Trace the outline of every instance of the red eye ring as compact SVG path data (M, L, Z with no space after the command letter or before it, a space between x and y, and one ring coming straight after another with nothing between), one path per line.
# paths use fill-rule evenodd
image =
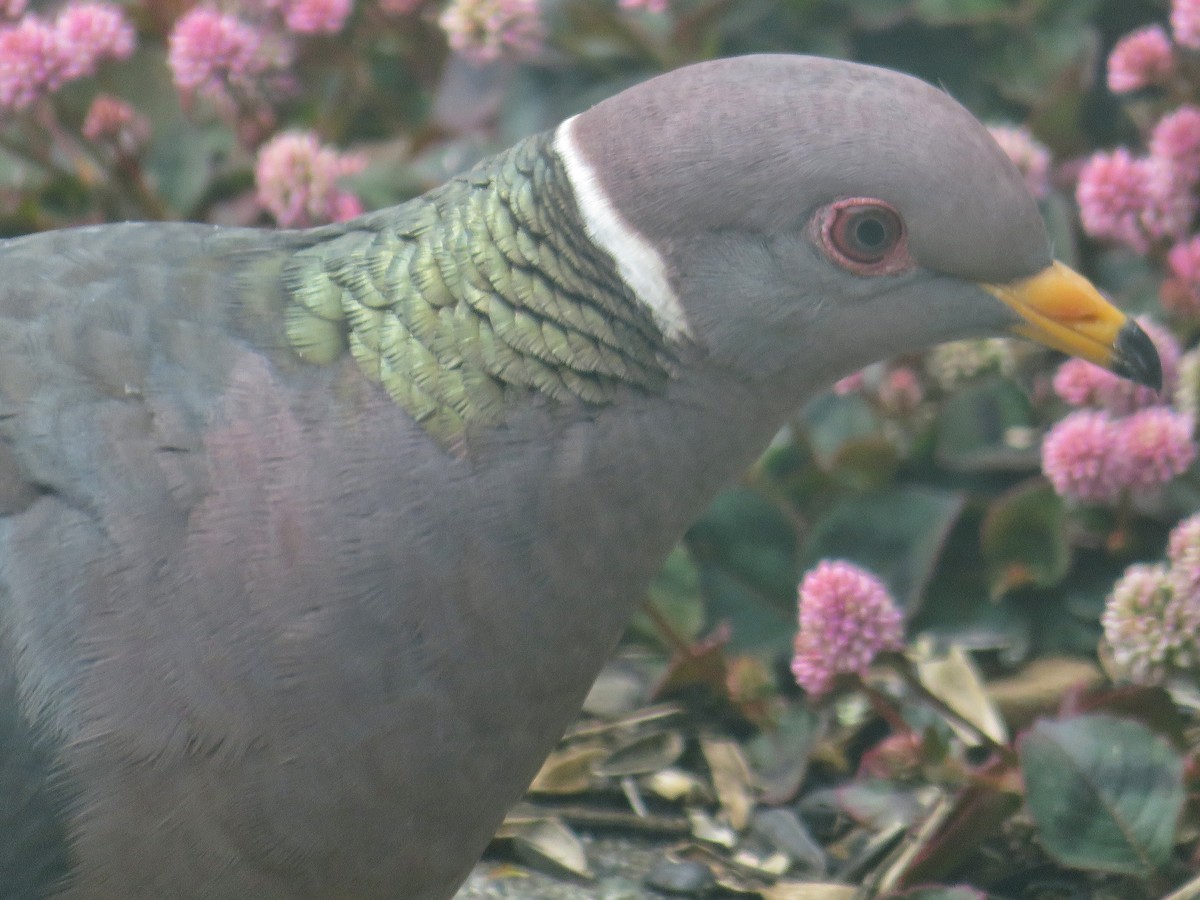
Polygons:
M868 275L891 274L906 269L910 263L906 246L906 234L902 218L891 205L878 199L854 198L836 202L822 210L821 237L826 255L843 267L858 274Z

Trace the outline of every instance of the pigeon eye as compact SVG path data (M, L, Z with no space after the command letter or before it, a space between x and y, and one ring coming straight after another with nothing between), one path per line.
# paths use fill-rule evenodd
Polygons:
M852 199L841 201L825 208L822 218L821 237L826 254L836 263L858 274L867 275L887 274L903 270L910 263L905 248L905 230L899 214L886 202L870 199Z
M836 209L831 223L829 235L835 249L854 262L869 265L883 261L898 243L903 233L902 223L896 212L888 206L877 204L859 204Z

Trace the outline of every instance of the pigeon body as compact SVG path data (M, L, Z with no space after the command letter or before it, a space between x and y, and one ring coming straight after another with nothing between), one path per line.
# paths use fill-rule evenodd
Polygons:
M842 62L770 55L691 66L627 91L406 204L333 227L288 233L164 223L101 226L0 241L0 897L10 898L448 898L572 716L668 551L716 493L760 453L790 411L818 389L870 360L954 338L1016 330L1153 382L1157 363L1148 340L1077 276L1052 265L1044 228L1017 172L974 119L946 95L906 76Z

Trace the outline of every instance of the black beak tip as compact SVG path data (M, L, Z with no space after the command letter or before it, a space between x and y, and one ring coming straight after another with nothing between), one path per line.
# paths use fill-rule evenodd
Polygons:
M1147 334L1131 319L1124 325L1119 333L1115 344L1112 370L1117 374L1158 391L1162 390L1162 368L1157 350Z

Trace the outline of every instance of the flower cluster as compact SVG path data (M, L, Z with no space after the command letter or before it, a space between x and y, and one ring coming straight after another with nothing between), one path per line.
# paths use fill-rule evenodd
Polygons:
M362 168L363 160L322 146L313 135L277 131L283 101L304 86L294 67L308 58L301 51L304 38L336 34L352 26L356 0L201 0L183 4L175 21L161 21L171 7L155 8L147 20L150 35L165 33L166 62L186 114L204 116L216 113L234 132L238 147L223 158L235 165L256 159L254 204L238 201L224 210L244 222L260 208L285 226L298 227L352 217L362 212L360 199L338 185L339 179ZM28 0L0 0L0 113L21 113L49 98L67 82L94 74L103 60L129 58L138 38L122 7L104 0L53 0L57 14L41 6L36 14L27 12ZM413 16L425 11L424 22L440 26L450 47L471 61L524 60L539 54L546 32L539 0L382 0L379 9L391 16ZM157 183L139 180L146 169L138 158L150 143L150 121L125 99L96 93L76 134L100 151L97 161L124 166L127 179L145 189L137 197L154 215L163 211L156 204ZM622 8L665 13L668 0L621 0ZM60 111L51 103L37 114L55 116ZM66 116L62 133L69 141L72 122Z
M903 621L900 611L884 585L876 576L848 562L836 560L821 562L804 577L799 589L799 630L795 639L792 671L798 683L811 695L818 696L829 691L838 675L853 673L863 675L876 656L882 651L901 649L903 640Z
M989 126L989 130L995 140L1014 163L1025 178L1027 188L1035 198L1042 199L1048 195L1050 188L1050 170L1051 156L1047 147L1033 137L1027 128L997 125Z
M1148 250L1149 240L1146 231L1151 209L1155 206L1150 191L1150 166L1146 160L1133 157L1125 147L1108 153L1097 153L1089 159L1080 173L1076 194L1082 225L1091 235L1124 243L1141 252Z
M178 19L170 35L168 60L176 86L186 98L199 94L228 107L232 98L244 93L254 94L259 80L268 73L286 68L296 54L289 35L333 34L342 31L354 9L354 0L265 0L260 7L248 3L242 15L208 6L196 6ZM268 9L280 20L272 27L272 16L263 14Z
M1172 581L1175 592L1190 602L1200 604L1200 515L1195 515L1177 525L1170 537L1168 545L1168 558L1171 565Z
M1117 674L1135 683L1156 684L1174 675L1195 671L1200 665L1200 514L1178 524L1169 538L1168 557L1166 564L1136 564L1128 568L1109 596L1102 618L1105 643Z
M1117 430L1109 415L1103 411L1081 410L1066 416L1044 438L1042 449L1042 468L1058 495L1089 503L1102 503L1116 499L1127 486L1129 469L1124 460L1114 449Z
M1076 190L1082 225L1091 236L1124 244L1140 253L1165 248L1171 277L1163 284L1163 304L1171 313L1200 318L1200 238L1192 227L1200 207L1200 106L1185 104L1166 111L1153 126L1144 156L1123 147L1094 154L1082 167ZM1180 65L1180 46L1189 52L1200 47L1200 4L1192 0L1175 0L1172 5L1170 35L1162 26L1153 25L1124 36L1113 49L1108 60L1108 85L1113 92L1125 93L1172 82Z
M362 213L363 206L356 196L338 186L338 179L361 172L366 160L356 155L339 153L334 149L321 145L316 135L310 132L284 132L271 140L260 149L255 170L255 183L259 203L284 227L304 227L326 222L347 220Z
M902 418L911 414L922 404L925 395L920 377L916 371L908 366L877 363L868 366L838 380L832 387L833 393L839 396L861 393L873 402L880 412L888 416Z
M135 34L119 6L105 2L84 2L64 7L52 22L33 14L26 14L16 23L0 28L0 107L20 111L73 80L94 74L100 62L106 59L123 59L129 57L135 47Z
M287 0L281 7L286 28L298 34L333 34L342 30L353 9L353 0Z
M1193 437L1195 416L1164 405L1158 393L1125 380L1084 360L1072 359L1061 364L1053 379L1054 390L1063 401L1075 407L1092 407L1070 413L1050 430L1042 444L1042 467L1058 494L1085 503L1109 503L1128 491L1139 494L1151 492L1186 471L1198 453ZM1168 397L1177 380L1181 354L1178 343L1169 331L1144 318L1140 323L1158 349L1163 371L1164 392Z
M544 28L540 15L539 0L453 0L440 16L439 23L453 49L475 63L488 63L503 59L522 59L532 57L541 49L544 37Z
M1173 0L1170 21L1175 40L1182 46L1191 50L1200 49L1200 4L1194 0Z
M1161 26L1153 25L1128 34L1117 43L1108 58L1107 83L1110 90L1115 93L1127 93L1151 86L1165 84L1175 72L1174 51L1169 37Z
M1190 415L1200 423L1200 347L1196 347L1181 357L1178 369L1177 381L1174 397L1175 408L1181 412Z
M176 87L186 96L197 94L222 102L227 101L232 93L248 89L254 81L274 67L278 62L267 49L268 43L264 32L231 14L204 7L195 7L177 21L169 38L168 61Z
M87 113L81 129L83 136L94 143L107 145L120 155L133 156L150 139L151 123L129 104L118 98L105 94L99 94L94 99Z
M866 383L867 369L860 369L836 381L832 387L833 393L838 396L847 396L859 392L865 387Z
M1166 310L1181 317L1200 320L1200 236L1193 236L1177 243L1168 251L1167 262L1170 278L1164 283L1162 291L1162 302Z
M1007 338L985 338L956 341L938 345L925 356L925 370L944 389L950 389L985 374L996 372L1010 376L1016 369L1017 362L1012 340Z
M896 366L887 371L878 390L878 398L881 408L886 414L897 417L904 417L913 413L924 399L924 391L917 373L912 368L905 366Z

